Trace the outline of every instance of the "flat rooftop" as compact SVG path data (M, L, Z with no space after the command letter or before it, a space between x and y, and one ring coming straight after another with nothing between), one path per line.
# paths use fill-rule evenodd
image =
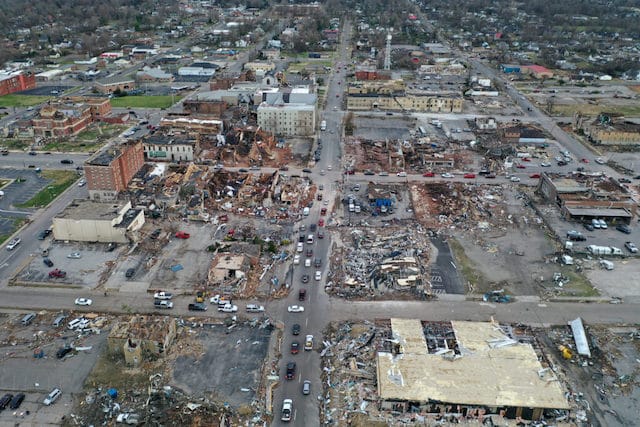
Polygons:
M76 220L110 220L116 218L125 206L131 202L113 203L104 203L81 199L76 199L65 208L56 218L60 218Z
M377 359L378 394L382 399L404 401L436 401L445 403L497 407L518 407L569 409L562 386L552 372L543 368L533 347L529 344L523 344L509 338L496 324L487 322L451 322L461 354L454 355L451 350L445 354L428 354L421 322L417 320L405 320L391 319L393 337L402 345L404 353L395 355L379 351Z
M568 207L564 206L572 216L582 216L605 217L613 217L630 218L633 216L630 212L623 208L590 208Z

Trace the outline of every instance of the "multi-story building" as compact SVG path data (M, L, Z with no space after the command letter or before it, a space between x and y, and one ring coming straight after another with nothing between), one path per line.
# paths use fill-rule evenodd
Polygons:
M106 148L96 153L85 162L84 169L90 198L93 200L114 200L118 193L126 189L128 184L136 173L140 170L144 163L144 152L142 143L139 141L129 141L120 145Z
M18 71L14 72L0 72L0 96L6 95L12 93L32 89L36 87L36 79L34 73L22 71Z
M148 136L143 142L144 152L148 160L163 161L194 161L194 152L197 146L197 140L190 138L176 136L162 135L156 135Z
M264 92L262 103L258 106L257 113L257 121L259 126L266 131L271 132L276 135L291 136L308 136L314 134L316 125L316 95L308 93Z
M70 135L75 135L83 130L92 123L107 115L111 112L111 105L109 100L100 98L68 97L57 102L46 105L41 108L37 116L32 119L31 124L35 136L49 137L53 138Z

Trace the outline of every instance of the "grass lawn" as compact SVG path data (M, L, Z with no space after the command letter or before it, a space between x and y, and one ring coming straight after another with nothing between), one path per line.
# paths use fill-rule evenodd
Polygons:
M54 181L38 193L31 199L24 203L16 206L22 208L37 208L46 206L59 195L63 192L79 178L79 177L75 171L57 170L46 170L41 172L42 177L52 181Z
M101 147L108 139L114 137L128 127L123 125L100 123L91 126L74 137L62 139L56 141L52 141L45 145L44 150L48 151L69 152L85 152L94 151Z
M173 103L178 102L182 97L173 95L153 96L139 96L129 96L113 98L111 100L112 107L117 108L167 108L172 107Z
M11 232L7 234L0 234L0 245L4 244L13 233L14 231L18 229L26 222L27 222L27 218L26 217L24 218L15 218L11 221L13 221L12 228L13 228Z
M569 278L569 283L565 284L562 289L558 291L558 295L563 296L586 297L594 297L600 295L599 291L593 287L586 277L582 274L568 269L563 269L562 274Z
M454 257L457 266L463 278L466 292L479 293L483 293L490 290L490 285L484 274L474 267L473 262L466 254L463 247L457 240L450 238L448 242Z
M1 189L8 184L12 182L12 180L6 179L4 179L0 178L0 189Z
M10 94L8 95L0 96L0 106L7 107L27 107L37 105L42 103L52 98L51 96L20 95L16 94Z

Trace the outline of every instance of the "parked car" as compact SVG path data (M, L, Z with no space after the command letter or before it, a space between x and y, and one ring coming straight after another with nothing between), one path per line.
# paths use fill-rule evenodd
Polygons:
M301 328L299 324L294 324L292 327L292 334L295 335L299 335L300 333Z
M20 394L15 395L11 401L9 405L10 410L11 409L18 409L21 405L23 401L25 398L25 394L23 393L18 393Z
M440 177L445 178L454 178L454 175L450 173L444 173L440 175L442 176Z
M67 258L72 259L80 259L81 257L81 253L77 252L74 252L67 255Z
M318 222L318 226L321 227L325 226L324 225L324 219L322 218L320 218Z
M84 186L86 184L86 180L85 179L81 179L79 180L77 185L80 187Z
M47 237L52 233L52 230L48 229L44 229L46 230L41 231L38 236L38 240L43 240Z
M162 291L158 291L154 293L154 299L163 300L168 300L172 299L173 295L173 294L168 292Z
M306 298L306 290L304 289L300 289L298 293L298 300L300 301L304 301Z
M188 306L188 310L191 311L205 311L207 310L207 306L205 304L201 303L190 303Z
M315 279L316 281L320 281L322 277L322 275L321 270L320 272L319 270L315 272Z
M73 164L74 162L73 160L69 159L62 159L61 162L61 164Z
M57 388L54 388L47 396L43 401L44 405L48 406L54 403L61 395L61 390Z
M587 239L586 238L583 234L579 232L574 230L571 230L567 232L566 236L569 240L574 241L584 241Z
M313 350L313 335L306 335L305 342L304 350L306 351L310 351Z
M303 306L293 305L288 307L288 312L293 313L299 313L304 312L304 308Z
M73 348L69 347L65 347L58 349L58 351L56 352L56 356L58 359L62 359L63 358L68 354L73 351Z
M163 231L159 228L157 228L151 233L150 238L155 240L156 239L159 237L162 232Z
M600 227L602 229L606 229L608 228L607 223L602 219L597 220L599 221Z
M617 230L625 234L631 234L632 230L631 229L628 225L624 224L620 224L616 226L616 230Z
M175 237L181 239L186 239L190 238L190 234L183 231L178 231L177 233L176 231Z
M435 173L430 171L428 172L423 173L423 177L434 177L435 175Z
M218 306L218 310L219 312L230 313L234 313L238 311L238 309L237 305L227 304L223 305L225 306Z
M8 393L6 394L0 398L0 410L4 410L10 403L13 398L13 395Z
M246 307L246 311L252 313L256 313L263 312L265 311L264 306L260 305L252 304L248 304Z
M596 163L601 165L605 164L605 163L604 159L600 158L596 158L595 161Z
M538 179L542 176L540 174L536 173L533 174L532 175L531 173L530 178L534 179Z
M154 306L155 308L166 309L172 309L174 304L173 303L173 302L166 300L155 300L154 302Z
M50 278L65 278L66 276L66 272L62 270L58 269L55 269L51 271L48 274Z
M126 270L125 275L126 278L132 278L135 274L135 270L134 268L130 268Z
M43 258L43 263L48 267L53 267L54 263L48 258Z
M547 162L541 162L540 165L542 167L551 167L551 163Z
M403 171L399 172L397 174L398 177L407 177L407 173Z
M84 306L89 306L92 304L92 300L87 298L77 298L75 301L75 305Z
M301 278L302 283L308 283L310 278L308 274L303 274ZM310 264L310 260L308 260L309 262Z
M510 179L511 182L520 182L520 178L515 176L512 176Z
M626 241L624 245L627 250L632 253L638 253L638 249L634 243L629 241Z
M468 179L475 179L476 177L477 176L473 173L467 173L463 175L463 178Z

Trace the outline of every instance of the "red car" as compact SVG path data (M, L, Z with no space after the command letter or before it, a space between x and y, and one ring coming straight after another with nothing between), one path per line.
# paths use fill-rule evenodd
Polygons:
M175 235L176 238L184 239L188 239L190 236L190 234L182 231L178 231Z
M291 344L291 346L290 350L291 354L298 354L299 350L299 344L297 341L293 341Z
M476 175L472 173L467 173L463 175L463 178L469 179L473 179L476 178Z
M588 164L589 162L589 160L585 158L582 158L580 161L583 163Z
M324 219L320 218L318 222L318 226L320 227L324 226Z
M355 173L355 171L353 170L346 170L345 173L345 175L354 175Z
M540 174L535 173L531 175L530 174L530 178L540 178Z
M49 272L49 277L52 278L65 278L66 276L66 272L62 270L58 269L55 269Z
M525 162L531 162L531 159L529 158L523 158L521 159Z
M517 163L516 168L521 169L525 169L525 166L521 164L518 164Z
M423 177L433 177L435 176L434 172L425 172L423 175Z
M327 212L327 208L323 207L322 209L321 207L321 211L320 214L324 216L324 214L325 216Z

